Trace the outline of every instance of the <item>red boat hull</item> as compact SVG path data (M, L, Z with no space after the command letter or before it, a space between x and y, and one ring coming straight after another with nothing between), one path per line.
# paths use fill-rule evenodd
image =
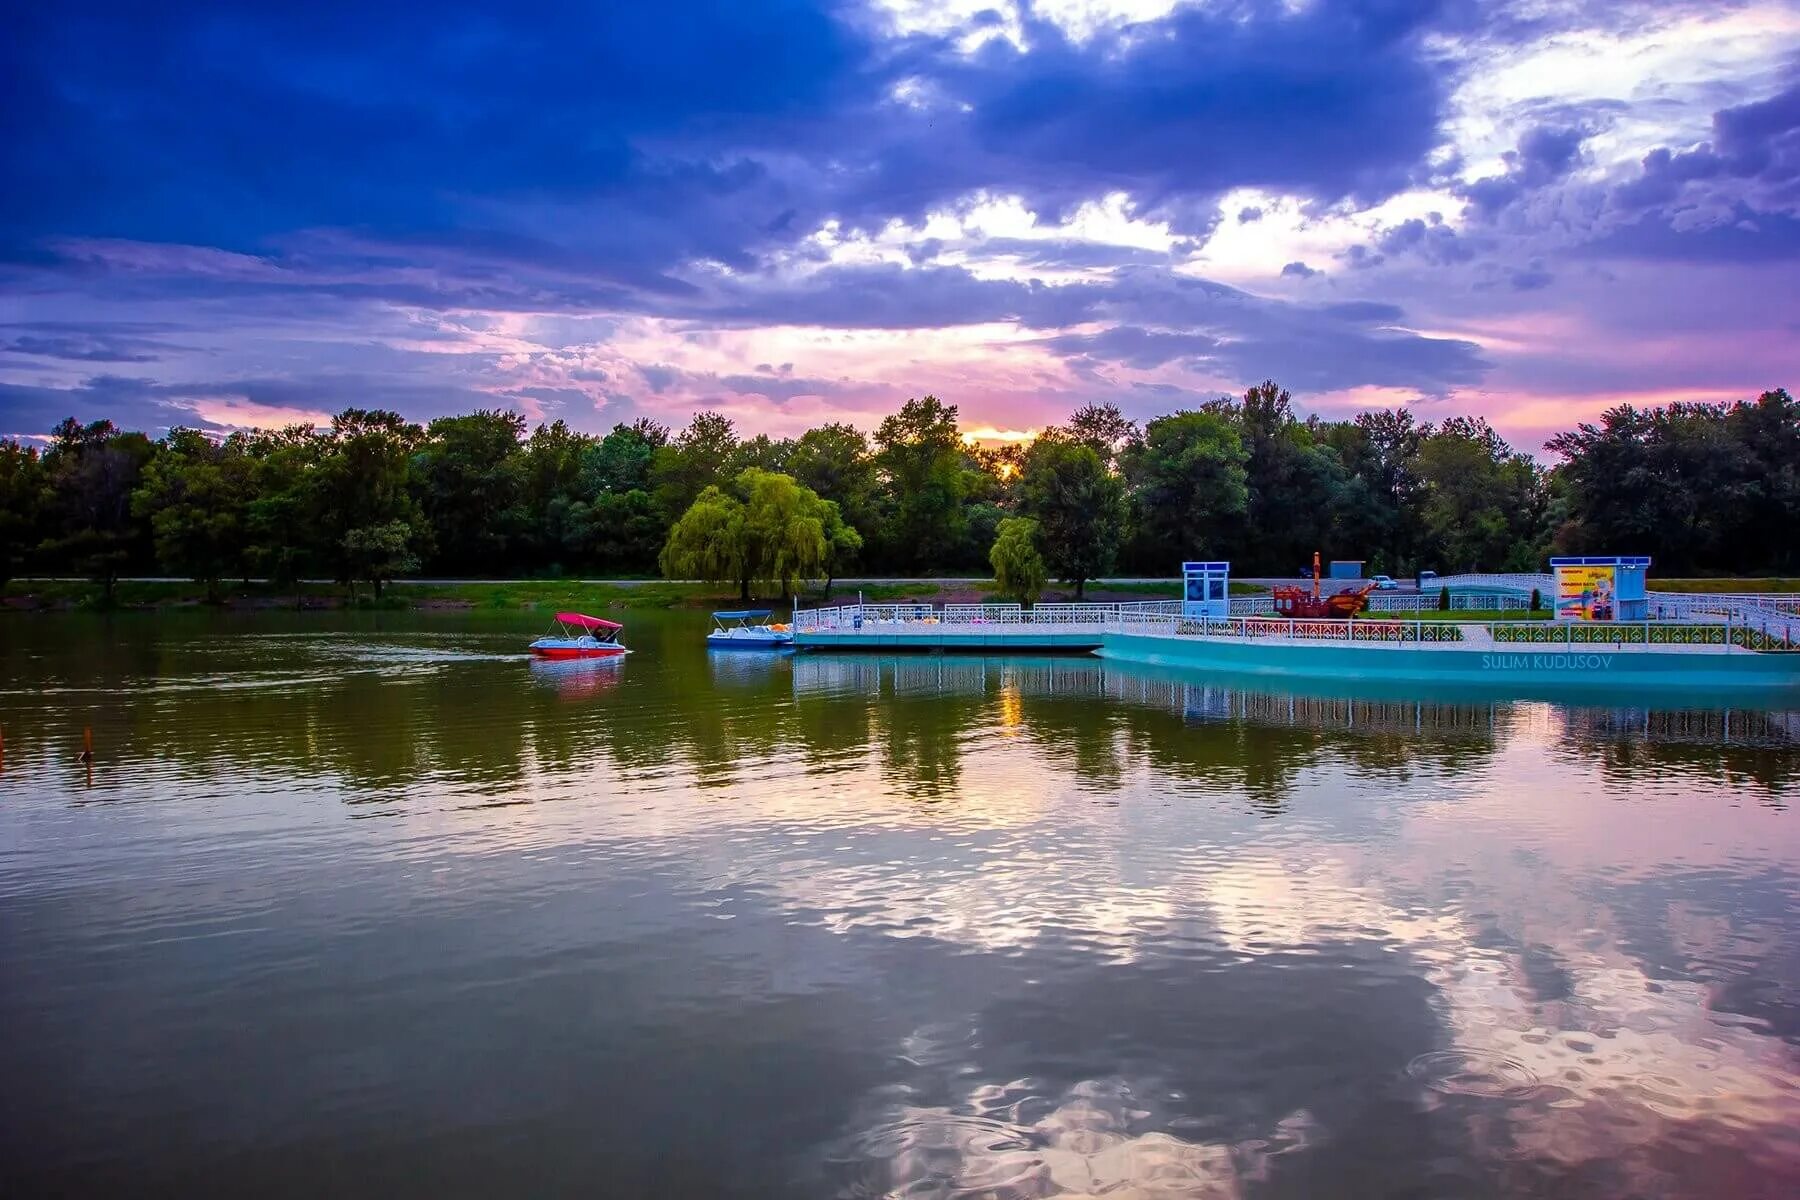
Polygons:
M621 646L590 648L540 647L531 647L531 653L537 657L554 660L604 658L618 656L625 653L625 648Z

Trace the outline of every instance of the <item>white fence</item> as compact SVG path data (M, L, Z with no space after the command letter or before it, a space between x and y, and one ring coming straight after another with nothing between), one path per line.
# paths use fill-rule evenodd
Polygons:
M1010 603L933 605L926 603L853 604L795 612L793 626L799 632L926 624L964 627L998 625L1101 625L1155 618L1181 618L1184 601L1173 599L1120 603L1039 604L1029 608ZM1775 628L1800 623L1800 593L1730 594L1649 592L1647 617L1658 622L1728 623L1754 628ZM1505 591L1484 591L1469 587L1464 581L1541 580L1540 597L1545 608L1554 602L1548 576L1460 576L1449 579L1452 612L1528 612L1530 592L1509 586ZM1382 614L1437 610L1440 592L1431 589L1425 592L1374 592L1368 596L1369 612ZM1231 596L1228 609L1233 619L1268 617L1274 610L1272 594Z
M1531 607L1529 594L1452 591L1450 595L1450 610L1455 611L1530 611ZM1441 596L1437 591L1404 593L1382 592L1371 593L1368 598L1369 611L1377 612L1438 610Z
M796 632L833 631L920 624L961 626L1016 625L1103 625L1118 620L1122 612L1180 614L1183 604L1178 599L1127 604L1040 604L1027 609L1017 604L952 604L939 608L929 604L855 604L794 612L793 628Z

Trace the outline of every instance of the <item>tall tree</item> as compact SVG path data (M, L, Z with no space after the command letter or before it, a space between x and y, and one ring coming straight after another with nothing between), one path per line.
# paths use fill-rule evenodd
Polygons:
M667 512L682 513L707 486L730 477L730 467L739 444L733 421L720 414L708 411L696 413L688 426L668 444L655 452L652 470L652 480L658 501Z
M1125 456L1125 476L1130 486L1139 527L1138 557L1145 562L1162 564L1217 555L1247 504L1246 466L1247 455L1238 432L1226 414L1215 411L1184 411L1148 422L1142 443Z
M527 425L523 416L513 411L483 410L469 415L437 418L426 427L425 439L412 460L414 487L424 517L435 534L433 562L439 570L457 573L505 568L513 558L516 541L524 526L524 459L520 444Z
M1067 426L1061 431L1068 439L1092 448L1109 469L1116 467L1120 456L1137 443L1142 435L1136 423L1126 418L1116 405L1109 403L1084 405L1073 413Z
M166 436L157 454L146 467L132 500L134 515L151 522L158 562L167 571L183 574L202 584L208 602L218 602L224 577L244 573L248 513L255 494L255 465L248 455L249 439L241 433L217 442L196 429L177 427Z
M44 485L41 459L36 449L13 439L0 439L0 585L8 582L22 565L39 540L38 518L41 495Z
M319 545L310 528L312 474L323 451L324 442L310 426L296 425L274 431L257 431L249 436L246 453L254 468L253 494L245 510L245 564L279 586L295 583L309 561L316 561Z
M1295 418L1290 394L1270 380L1249 389L1239 404L1219 404L1218 410L1236 419L1246 453L1246 504L1235 556L1247 566L1284 571L1290 563L1320 549L1339 502L1342 470L1330 450L1315 443L1314 430Z
M839 505L844 520L859 529L873 530L875 523L876 470L867 436L848 424L834 423L807 430L796 441L788 460L788 471L798 482Z
M728 490L708 486L672 528L661 556L661 567L668 578L695 577L713 582L736 582L742 600L750 600L752 584L773 584L782 595L790 594L801 580L826 577L840 556L853 553L860 541L842 522L835 505L785 475L749 468L738 475Z
M1041 594L1047 578L1047 569L1037 545L1037 522L1025 517L1014 517L1000 521L989 555L998 594L1024 604L1035 603Z
M892 515L883 538L890 559L915 569L941 564L957 552L964 522L962 503L966 492L956 405L945 405L929 394L921 399L908 400L899 412L884 419L875 434L876 465L891 495Z
M336 415L322 443L318 462L308 476L308 511L321 558L330 564L340 582L351 583L360 578L375 579L359 572L368 567L383 568L429 550L430 528L408 487L410 457L423 440L424 430L390 411L350 408ZM404 531L403 548L395 549L393 528L397 525Z
M1527 455L1516 453L1480 418L1452 417L1425 438L1421 446L1418 469L1425 488L1422 521L1428 541L1438 556L1438 569L1462 572L1483 571L1541 570L1548 534L1542 525L1547 497L1539 468Z
M581 457L581 482L583 494L592 497L604 493L626 493L632 491L648 491L651 486L651 468L657 450L669 444L668 428L646 418L640 418L632 424L618 424L600 441L587 447Z
M142 433L121 432L106 419L83 426L70 417L57 427L42 464L46 483L45 506L49 533L39 550L47 560L80 570L102 585L102 603L113 603L118 577L129 564L145 561L149 538L148 522L135 518L130 501L156 448Z
M1083 598L1087 581L1102 575L1111 568L1118 550L1124 517L1124 494L1121 482L1106 467L1094 449L1088 445L1057 440L1039 440L1028 453L1021 485L1023 511L1038 523L1037 538L1047 565L1058 577L1075 584L1077 600Z

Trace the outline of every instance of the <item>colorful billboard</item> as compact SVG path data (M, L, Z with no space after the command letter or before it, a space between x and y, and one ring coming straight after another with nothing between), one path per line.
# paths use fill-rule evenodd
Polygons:
M1556 569L1556 617L1562 620L1613 621L1616 614L1616 567L1612 565L1558 565Z

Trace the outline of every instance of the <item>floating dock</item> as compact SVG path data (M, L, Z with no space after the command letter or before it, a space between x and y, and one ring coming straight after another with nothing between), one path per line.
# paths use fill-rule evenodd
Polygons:
M1259 617L1201 621L1155 617L1116 623L1104 630L1099 655L1119 661L1256 677L1352 682L1495 685L1528 689L1682 692L1752 692L1800 696L1800 653L1794 650L1790 631L1717 624L1671 624L1646 621L1611 625L1574 625L1548 622L1296 621Z
M1007 605L854 605L795 613L793 642L798 649L996 653L1093 652L1113 660L1249 677L1304 679L1357 684L1481 685L1525 692L1651 689L1658 693L1754 693L1800 698L1800 615L1757 608L1711 620L1576 623L1564 621L1444 621L1412 619L1308 619L1261 615L1194 618L1179 600L1115 605L1043 605L1027 610Z

